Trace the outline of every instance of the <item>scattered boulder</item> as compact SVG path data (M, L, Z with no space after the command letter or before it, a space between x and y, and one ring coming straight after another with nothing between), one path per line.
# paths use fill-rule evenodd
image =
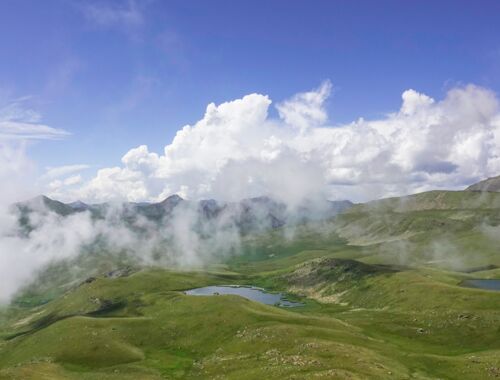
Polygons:
M85 284L89 284L95 281L96 281L97 278L95 277L90 277L86 279L86 281L85 279L83 283Z
M121 268L110 271L105 274L105 277L108 278L114 279L116 278L125 277L129 276L132 272L132 268L128 267L124 267L126 268Z

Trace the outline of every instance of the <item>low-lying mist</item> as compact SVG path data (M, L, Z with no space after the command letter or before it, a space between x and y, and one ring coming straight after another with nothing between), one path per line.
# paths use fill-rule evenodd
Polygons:
M196 202L184 200L177 196L172 196L160 203L153 204L139 203L111 203L88 205L80 203L66 204L41 196L26 202L11 205L2 212L0 244L0 275L2 282L0 290L0 303L9 302L19 290L35 279L44 270L59 263L74 262L69 267L77 266L84 256L104 257L111 262L125 261L140 266L157 266L180 269L202 268L240 253L242 240L248 235L263 232L278 227L287 227L279 230L288 238L292 238L295 226L303 221L329 218L350 205L349 202L308 201L292 207L265 197L247 199L240 202L224 203L208 200ZM73 268L75 275L72 281L82 281L100 269L88 266L77 270Z
M277 117L270 114L271 100L267 95L251 94L229 102L208 105L202 118L193 124L182 127L162 153L151 152L145 144L129 149L117 167L101 167L94 176L86 179L79 173L91 167L85 163L62 162L63 166L47 167L44 175L38 177L33 170L36 166L25 153L29 141L65 138L68 132L41 124L31 118L32 110L17 110L15 119L7 118L7 130L18 132L0 135L0 180L7 185L0 193L0 302L7 302L43 269L55 263L102 255L112 258L124 258L138 264L182 268L202 267L240 253L246 235L278 228L287 237L293 237L294 226L306 219L327 219L338 211L323 199L349 199L358 201L438 189L460 189L474 181L500 172L500 108L497 94L487 89L472 85L452 87L443 99L437 101L413 90L404 91L399 109L378 119L368 120L361 118L349 124L332 125L325 106L333 85L328 80L316 89L296 95L276 104ZM401 232L391 213L387 222L379 221L372 225L386 224L377 230L366 224L370 219L353 223L341 230L359 244L411 239L411 230ZM12 202L46 192L52 197L67 200L82 199L88 202L115 202L91 207L65 204L40 198L30 202L31 211L13 208ZM457 249L454 242L448 244L439 241L428 248L429 261L452 257ZM121 203L127 201L158 201L176 193L194 200L214 197L230 203L210 201L183 201L173 197L157 204ZM403 212L413 207L412 198L392 211ZM408 256L408 249L400 249L399 261ZM87 264L80 273L90 275ZM480 236L487 236L490 231L486 227ZM278 202L259 196L265 194ZM72 272L76 264L67 266Z

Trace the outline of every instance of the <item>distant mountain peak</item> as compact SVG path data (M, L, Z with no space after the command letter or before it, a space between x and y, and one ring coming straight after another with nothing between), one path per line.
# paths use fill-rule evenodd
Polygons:
M127 225L133 225L138 218L144 218L155 223L169 225L176 217L185 213L194 219L195 224L200 225L211 222L215 225L233 223L238 229L244 233L261 230L267 228L277 228L287 224L303 223L307 221L329 219L353 205L348 201L328 201L318 202L314 201L306 202L300 207L289 207L285 204L266 196L247 198L237 202L219 202L213 199L208 199L197 201L184 200L179 194L174 194L157 203L138 203L124 202L122 207L112 208ZM93 220L107 219L107 214L111 206L107 203L87 204L79 200L71 203L63 203L41 195L29 201L17 203L17 209L25 216L34 213L46 214L48 210L62 216L66 216L83 212L89 212Z
M171 195L159 203L162 203L160 204L171 203L178 203L182 201L184 201L184 199L178 195L176 194L172 194L174 195Z
M500 192L500 176L494 176L496 177L491 177L479 182L472 185L471 185L464 190L468 191L472 191L493 192Z
M29 202L47 202L53 201L53 200L45 195L41 194L43 195L40 195L36 196L28 201Z
M62 202L52 199L47 196L42 194L30 199L26 202L27 204L36 205L43 205L47 206L55 204L63 204Z
M76 201L68 204L69 206L76 210L83 209L87 209L88 207L89 206L85 203L79 200Z

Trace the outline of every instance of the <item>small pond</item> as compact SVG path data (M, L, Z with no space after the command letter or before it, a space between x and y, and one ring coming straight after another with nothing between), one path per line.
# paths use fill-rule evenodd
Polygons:
M184 292L188 295L203 296L226 295L236 295L255 301L269 305L284 307L292 307L303 306L303 303L289 301L284 298L283 294L279 293L270 293L261 288L241 286L210 286L192 289Z
M489 290L493 290L500 291L500 279L474 279L470 280L466 280L462 282L462 285L466 286L471 287Z

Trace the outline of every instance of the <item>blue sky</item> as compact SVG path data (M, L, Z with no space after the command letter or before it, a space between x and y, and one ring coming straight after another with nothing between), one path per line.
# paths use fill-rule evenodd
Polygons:
M252 93L268 94L275 104L299 92L317 88L325 79L332 82L334 90L323 106L328 112L330 125L341 125L360 118L375 119L399 109L403 90L412 89L441 100L451 88L471 83L497 92L500 88L500 1L260 1L165 1L155 0L133 1L19 0L0 2L0 106L19 100L23 107L36 110L44 124L67 131L70 135L59 141L30 142L30 156L40 168L84 163L95 169L117 165L124 154L132 148L144 144L152 151L162 153L180 127L200 121L210 101L218 104Z
M154 150L161 150L172 138L179 127L199 119L208 103L226 101L254 92L271 95L272 99L281 100L290 94L316 87L323 79L331 79L335 88L327 106L332 124L351 121L361 116L368 118L399 108L401 91L412 88L438 98L452 85L471 82L497 90L500 86L500 4L496 1L421 1L417 2L385 1L103 1L21 0L0 2L0 88L5 98L28 96L47 124L69 131L72 135L64 141L42 143L33 148L32 154L43 167L83 162L96 166L115 164L128 149L136 145L147 144ZM133 12L134 17L121 17L119 12Z

